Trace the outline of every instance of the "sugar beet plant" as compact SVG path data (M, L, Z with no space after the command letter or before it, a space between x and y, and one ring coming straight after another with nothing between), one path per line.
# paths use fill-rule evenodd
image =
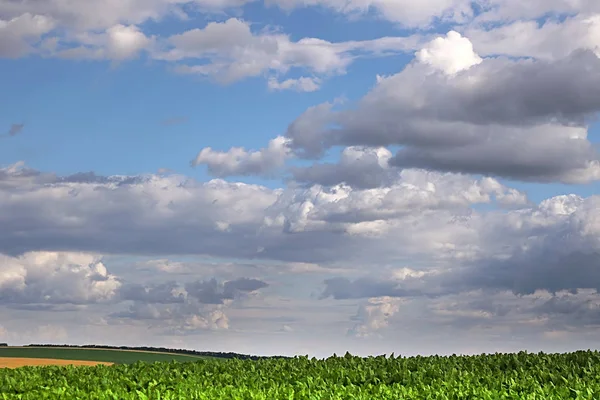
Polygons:
M600 399L600 353L596 351L582 351L568 354L532 354L526 353L471 356L393 358L379 357L361 358L348 355L320 360L298 357L293 359L239 360L218 361L208 360L186 363L139 363L127 365L88 367L25 367L17 369L0 369L0 398L31 400L54 399L112 399L116 400L139 399L265 400L289 399L316 400L371 400L386 399L395 400L508 399L549 400L568 399L587 400Z

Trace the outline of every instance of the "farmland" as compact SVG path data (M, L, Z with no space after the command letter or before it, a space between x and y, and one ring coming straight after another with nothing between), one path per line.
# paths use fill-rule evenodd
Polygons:
M347 399L366 400L401 399L406 400L437 399L441 400L476 399L486 400L499 399L556 400L561 399L590 400L600 398L600 353L592 350L565 354L531 354L527 353L440 357L380 357L361 358L348 355L321 360L298 357L292 359L232 360L220 361L203 359L188 363L168 362L151 364L140 362L124 365L88 367L30 367L0 370L0 398L29 400L48 399L196 399L200 400L239 399L259 399L338 400Z
M167 362L172 361L187 362L202 359L207 357L167 353L125 350L99 349L56 347L0 347L0 358L14 357L22 358L72 360L108 362L118 364L131 364L139 361L146 362Z

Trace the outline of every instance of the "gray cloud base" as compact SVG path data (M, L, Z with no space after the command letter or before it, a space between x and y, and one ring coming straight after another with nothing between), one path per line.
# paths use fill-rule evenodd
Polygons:
M396 75L385 78L351 110L334 111L326 104L309 110L290 126L286 135L292 140L290 145L299 156L317 158L328 148L335 146L368 146L373 147L404 146L389 162L392 167L407 168L413 167L444 171L490 175L528 181L579 183L600 179L599 153L587 139L586 124L600 109L600 59L590 50L577 50L565 58L552 61L489 59L450 76L415 62ZM332 182L331 178L324 180L324 173L332 174L335 168L350 174L343 161L337 166L318 165L302 169L292 169L293 175L301 181ZM372 182L384 176L375 168ZM352 181L352 177L340 177L336 179ZM338 127L328 128L332 123Z

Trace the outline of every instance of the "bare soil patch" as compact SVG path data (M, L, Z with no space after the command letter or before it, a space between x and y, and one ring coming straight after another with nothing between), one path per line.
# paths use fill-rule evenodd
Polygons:
M25 366L41 366L56 365L63 366L67 365L82 366L93 366L101 364L104 365L112 365L113 363L108 362L73 360L53 359L31 358L2 357L1 357L0 358L0 368L17 368Z
M129 349L107 348L75 347L70 348L68 347L55 347L59 349L72 350L87 350L109 351L132 352L143 353L158 354L162 354L192 357L193 358L205 358L206 356L197 355L180 353L171 352L167 352L140 350ZM38 348L42 349L51 348L53 347L28 346L7 346L4 348L24 348L22 349L31 348Z

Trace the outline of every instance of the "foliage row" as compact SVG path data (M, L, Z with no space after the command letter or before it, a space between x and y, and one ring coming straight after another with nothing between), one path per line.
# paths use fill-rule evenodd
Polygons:
M220 358L230 358L249 359L256 360L266 358L288 358L290 357L276 356L268 357L242 354L230 352L216 352L200 351L185 349L176 349L160 347L136 346L138 347L128 346L93 345L71 345L65 344L61 345L53 344L30 344L23 347L55 348L86 349L128 350L168 353L189 355L198 356ZM8 345L5 343L0 343L0 347Z
M291 359L265 359L256 361L234 359L225 361L205 360L187 363L139 363L124 365L89 367L28 367L0 370L0 399L40 400L45 399L106 399L123 400L134 399L271 400L284 399L321 400L389 400L525 399L553 400L564 399L587 400L600 399L600 353L596 351L581 351L567 354L524 353L471 356L393 358L380 357L360 358L349 355L321 360L298 357Z

